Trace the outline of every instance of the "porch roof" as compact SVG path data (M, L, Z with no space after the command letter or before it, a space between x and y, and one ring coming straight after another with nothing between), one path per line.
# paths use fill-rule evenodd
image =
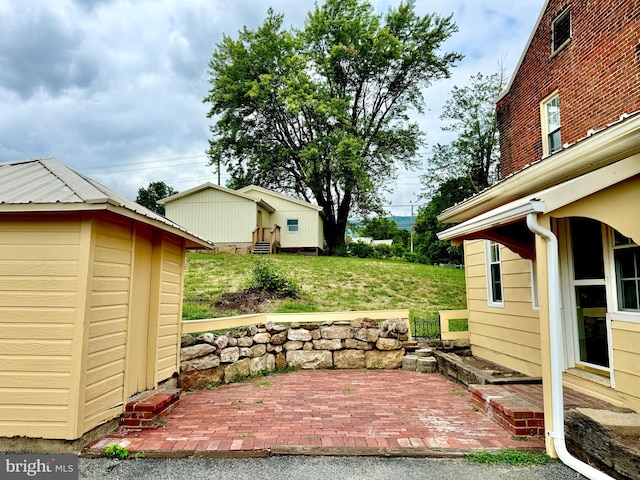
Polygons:
M485 239L494 240L508 247L524 258L532 259L535 257L534 236L524 224L524 220L529 213L549 213L632 177L640 174L640 154L635 154L624 159L543 190L538 191L490 210L439 233L438 238L459 243L466 239Z

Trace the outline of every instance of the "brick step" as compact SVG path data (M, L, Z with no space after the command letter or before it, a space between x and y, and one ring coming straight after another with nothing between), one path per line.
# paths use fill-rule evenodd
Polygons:
M162 419L170 413L179 403L181 389L155 389L138 394L130 399L125 408L125 412L120 421L120 426L128 428L155 428L161 423Z
M545 432L544 425L544 412L542 407L513 392L490 385L469 385L469 389L472 395L472 403L491 418L516 436L544 436Z

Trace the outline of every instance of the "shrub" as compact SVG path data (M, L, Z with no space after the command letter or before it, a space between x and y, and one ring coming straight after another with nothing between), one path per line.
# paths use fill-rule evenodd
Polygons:
M370 245L359 242L354 242L349 245L348 250L349 254L356 257L361 258L374 258L374 248Z
M249 283L251 287L261 288L268 291L274 292L282 296L297 297L300 292L300 288L293 279L289 278L287 274L278 269L274 262L270 258L258 257L254 263L252 269Z
M393 254L392 251L392 247L391 245L383 244L379 244L374 247L374 257L377 258L384 259L388 259L392 258Z

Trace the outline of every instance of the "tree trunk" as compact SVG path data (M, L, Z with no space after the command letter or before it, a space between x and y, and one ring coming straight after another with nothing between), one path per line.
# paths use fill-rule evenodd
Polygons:
M332 215L328 215L324 212L324 220L323 224L325 240L327 244L327 250L329 254L333 254L342 247L345 247L345 238L347 222L347 218L341 219L335 219Z

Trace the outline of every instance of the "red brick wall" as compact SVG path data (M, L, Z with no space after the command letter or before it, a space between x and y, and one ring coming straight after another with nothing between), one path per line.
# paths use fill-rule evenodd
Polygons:
M640 0L550 0L546 10L508 93L497 104L501 151L501 171L504 178L543 156L541 132L540 102L557 89L560 97L561 129L562 144L573 143L584 137L590 129L597 130L618 119L622 113L630 113L640 110ZM573 40L554 57L551 53L551 23L566 6L571 6Z

